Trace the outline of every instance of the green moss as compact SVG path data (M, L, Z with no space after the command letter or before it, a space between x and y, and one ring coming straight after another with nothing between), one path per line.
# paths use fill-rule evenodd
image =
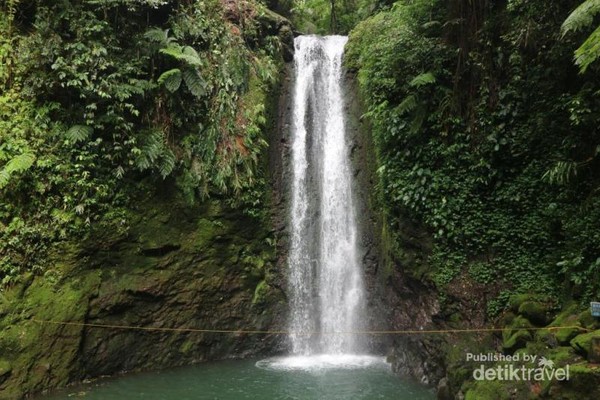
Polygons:
M511 394L511 385L497 381L486 381L482 382L476 382L468 388L465 394L465 400L509 400L514 398Z
M568 327L570 328L565 328L546 331L539 331L546 335L550 335L555 339L558 344L566 345L576 336L582 331L576 327L581 326L581 324L578 319L578 314L579 306L574 303L565 306L562 310L549 325L549 327Z
M533 335L527 330L533 326L527 319L522 316L516 316L502 333L503 342L502 347L507 351L512 352L525 346L527 342L531 340Z
M518 308L518 313L526 317L530 321L538 325L545 325L549 323L549 312L551 307L548 303L544 303L536 301L527 300L521 303Z
M570 343L573 348L577 351L585 356L587 356L590 351L591 347L592 338L600 338L600 330L596 331L579 335L572 339Z
M591 311L588 309L579 314L578 318L578 322L584 327L588 328L589 329L593 329L599 327L598 320L591 315Z
M523 347L533 338L530 332L526 330L518 330L511 335L506 337L503 341L502 347L507 351L511 352Z
M10 373L12 370L12 366L10 362L6 360L0 360L0 380L6 375Z
M186 354L188 353L194 348L195 344L194 342L190 340L187 340L180 346L179 351L181 353Z

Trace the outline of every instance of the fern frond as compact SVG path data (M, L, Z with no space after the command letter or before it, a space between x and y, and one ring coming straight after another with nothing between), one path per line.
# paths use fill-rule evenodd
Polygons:
M144 34L145 38L153 42L155 42L163 44L167 44L169 40L169 35L168 37L169 29L163 30L159 28L154 28L149 30Z
M183 70L183 80L185 81L186 85L190 91L193 95L199 98L206 94L206 82L202 78L197 70L193 68L188 68Z
M141 145L135 161L135 164L138 169L142 171L152 168L156 163L170 151L165 145L163 135L161 131L155 130L156 131L145 132L145 135L140 139Z
M432 73L429 72L418 75L408 84L412 87L416 87L418 88L427 85L432 84L436 82L436 78L435 77Z
M74 125L65 134L66 138L74 143L76 143L87 140L90 138L93 133L93 128L85 125Z
M396 110L400 115L404 114L413 110L417 107L417 101L415 96L413 95L409 95L397 106Z
M163 73L158 79L158 83L165 86L168 91L172 93L178 90L181 84L182 80L182 74L180 68L175 68L170 70Z
M170 149L166 148L164 153L163 153L159 167L159 171L163 179L170 175L174 169L176 160L175 156Z
M202 59L194 48L190 46L185 46L180 57L184 60L186 61L186 63L192 66L202 66Z
M575 64L579 66L582 73L585 73L590 64L600 58L600 25L587 39L575 52Z
M586 0L572 12L562 25L561 29L563 36L570 32L576 32L593 24L596 14L600 13L600 0Z
M171 42L168 46L159 50L160 53L171 57L188 65L198 67L203 65L202 59L197 52L193 47L187 46L183 47L179 45Z
M0 189L1 189L7 186L9 182L12 175L17 172L21 172L31 168L36 158L34 154L27 152L14 157L0 170Z
M573 161L559 161L550 169L543 174L542 179L550 183L563 185L569 183L570 180L577 175L577 170L578 164Z
M180 45L176 44L170 44L170 45L166 47L159 50L160 53L169 56L178 60L182 60L183 51L182 47Z

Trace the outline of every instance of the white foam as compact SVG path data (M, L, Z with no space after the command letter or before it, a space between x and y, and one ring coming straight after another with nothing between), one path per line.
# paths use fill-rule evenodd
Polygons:
M384 357L368 355L344 354L318 354L307 356L297 356L275 357L262 360L256 363L257 367L263 369L270 370L291 371L296 370L310 372L316 372L325 370L346 369L383 368L388 369L389 365L386 362Z

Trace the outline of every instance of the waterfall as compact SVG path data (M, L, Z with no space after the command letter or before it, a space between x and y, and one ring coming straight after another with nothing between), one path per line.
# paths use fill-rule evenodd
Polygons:
M357 227L355 206L352 191L353 176L350 163L350 148L346 133L341 81L343 51L347 38L340 36L300 36L295 39L295 76L293 94L292 139L292 183L291 188L289 272L290 310L289 322L290 338L293 354L307 356L318 354L340 355L362 352L360 336L351 333L360 330L364 315L365 292L357 248Z

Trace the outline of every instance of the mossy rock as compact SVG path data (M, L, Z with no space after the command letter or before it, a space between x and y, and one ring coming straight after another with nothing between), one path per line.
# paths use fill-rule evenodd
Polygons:
M12 372L12 366L10 362L6 360L0 360L0 384L4 382Z
M514 382L488 381L482 381L480 382L476 382L468 388L465 394L465 400L509 400L515 398L513 394L518 390Z
M533 327L529 320L528 320L522 316L517 316L506 329L502 333L503 344L502 345L503 349L509 352L513 352L521 348L525 347L528 341L532 340L532 334L527 330Z
M520 304L518 310L518 314L525 316L528 320L537 325L541 325L542 326L547 325L550 321L549 317L552 306L549 304L536 301L532 301L528 300Z
M513 352L518 349L523 348L528 342L532 340L532 336L530 332L526 330L518 330L513 334L503 341L502 345L503 349L509 352Z
M550 389L546 398L557 399L575 400L580 399L595 399L600 398L600 368L584 363L570 365L570 378L568 382L553 384Z
M573 327L571 328L564 328L558 329L554 331L554 337L556 338L557 342L564 345L565 344L569 344L571 340L575 338L580 332L581 332L579 328Z
M569 345L570 341L580 333L581 333L581 329L578 328L581 324L578 319L578 315L579 305L573 303L563 308L563 309L548 326L552 328L557 327L565 327L567 328L554 329L547 331L550 334L556 339L557 344L564 345Z
M518 313L519 307L520 309L521 304L525 303L525 302L534 300L534 295L530 294L516 294L509 297L509 309L515 313Z
M591 315L591 311L588 309L579 314L578 318L578 322L584 327L590 329L595 329L599 327L600 327L597 319Z
M592 341L593 338L600 338L600 330L579 335L572 339L570 343L571 345L576 351L585 356L589 356L588 355L591 349Z

